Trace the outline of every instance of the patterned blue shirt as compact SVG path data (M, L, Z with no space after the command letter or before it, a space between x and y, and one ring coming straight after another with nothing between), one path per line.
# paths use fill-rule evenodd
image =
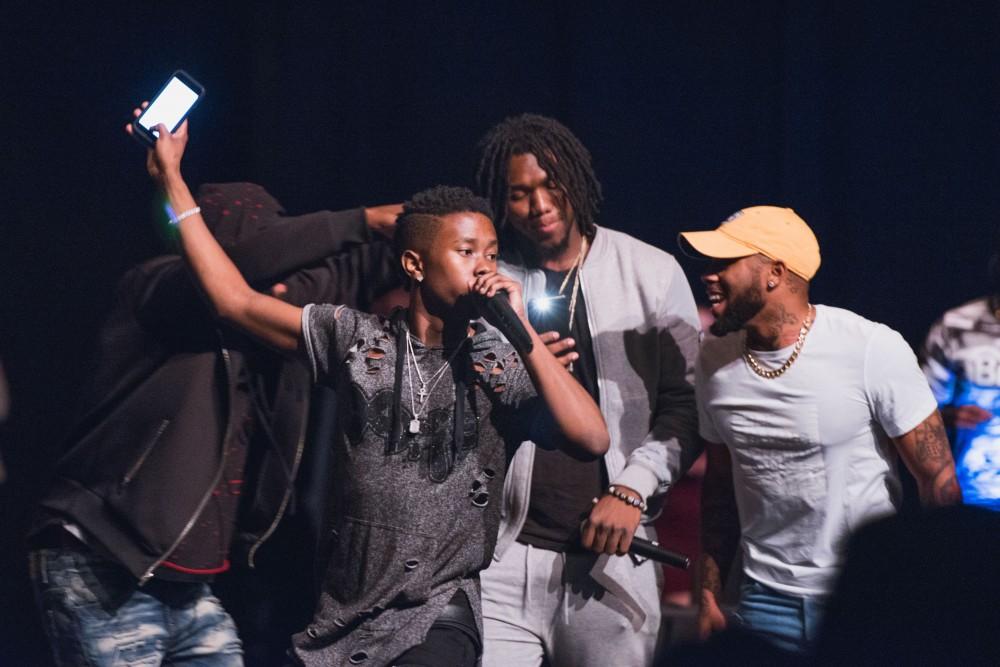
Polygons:
M990 412L992 416L979 424L966 428L949 427L949 434L964 502L1000 511L1000 323L989 298L980 298L948 311L930 330L922 353L922 366L940 408L976 405Z

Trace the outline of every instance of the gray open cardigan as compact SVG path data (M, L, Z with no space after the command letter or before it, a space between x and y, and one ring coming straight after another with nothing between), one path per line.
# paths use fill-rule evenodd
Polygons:
M637 490L645 499L664 493L694 461L700 451L697 433L697 415L694 390L694 365L700 342L700 324L694 300L684 273L673 256L621 232L599 227L581 271L580 287L585 300L598 377L599 403L612 441L604 459L610 481ZM527 514L535 445L530 441L522 443L510 464L506 478L501 526L494 557L498 561L520 532ZM505 255L499 271L522 282L525 301L544 295L546 280L542 270L527 268L516 254ZM651 526L640 527L640 534L655 537Z

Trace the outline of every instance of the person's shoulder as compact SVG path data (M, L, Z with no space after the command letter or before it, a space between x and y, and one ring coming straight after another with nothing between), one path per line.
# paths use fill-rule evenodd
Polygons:
M499 259L498 264L498 271L503 274L523 282L523 276L527 274L529 270L526 265L521 255L515 251L511 251L503 254Z
M630 273L630 278L641 284L658 289L667 290L682 278L686 283L681 266L674 256L663 250L623 232L598 226L593 243L593 255L603 270L618 270L625 266Z
M478 382L484 386L497 388L502 386L507 394L505 398L515 400L523 397L525 391L531 391L532 384L528 375L514 376L507 372L524 366L513 346L501 336L496 329L478 320L471 323L473 331L466 345L469 362ZM513 382L514 377L520 377L520 381Z
M322 303L308 304L305 308L309 318L314 321L334 321L340 326L350 325L361 331L369 331L382 330L387 331L391 328L389 318L376 314L365 312L345 305Z
M850 310L831 306L817 305L817 317L823 319L823 328L827 336L827 342L835 341L847 349L854 351L868 350L869 346L875 343L892 346L897 345L909 349L909 345L901 334L887 324L871 320Z
M469 340L469 350L476 354L494 354L501 358L514 350L512 345L504 339L497 329L480 319L469 322L472 330L472 335Z
M632 254L644 260L658 261L676 264L676 259L672 254L658 247L637 238L627 233L605 227L598 226L595 234L594 247L599 250L604 246L617 252Z
M338 306L341 310L341 317L348 316L357 322L359 329L375 331L391 331L392 327L390 318L382 315L363 311L347 306Z
M890 328L885 325L869 319L859 314L844 308L819 304L814 304L816 320L823 322L824 327L840 335L857 334L867 336L871 335L878 327Z
M977 324L985 319L995 319L989 297L979 297L944 312L940 320L941 324L948 329L969 330L976 328Z

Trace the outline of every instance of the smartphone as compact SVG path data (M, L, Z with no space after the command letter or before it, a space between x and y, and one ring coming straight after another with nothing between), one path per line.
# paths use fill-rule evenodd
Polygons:
M539 297L529 300L527 306L528 319L538 334L550 331L557 331L562 339L570 335L571 324L569 320L569 302L565 295Z
M133 123L133 136L151 148L160 134L153 128L161 122L173 132L178 128L198 101L204 94L204 87L183 70L177 70L160 90L140 116Z

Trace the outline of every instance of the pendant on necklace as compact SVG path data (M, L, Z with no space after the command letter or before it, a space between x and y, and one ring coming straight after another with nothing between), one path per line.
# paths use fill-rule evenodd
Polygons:
M424 402L428 394L426 390L426 386L422 384L420 388L417 393L419 403L423 403Z
M420 420L416 418L410 420L408 427L408 431L411 435L419 433L420 429Z

